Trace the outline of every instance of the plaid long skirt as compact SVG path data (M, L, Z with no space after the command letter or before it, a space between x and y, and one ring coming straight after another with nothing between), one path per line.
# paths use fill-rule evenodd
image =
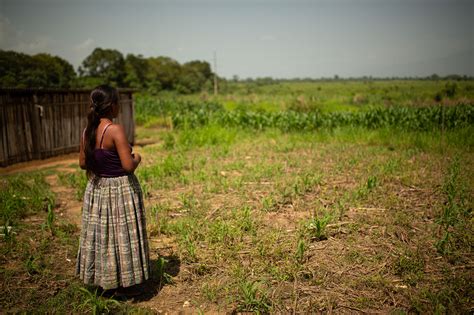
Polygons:
M92 178L88 181L84 196L82 218L82 225L79 248L77 256L76 273L85 284L97 285L105 289L130 286L141 283L148 279L150 274L149 249L146 230L145 212L141 187L135 175L131 174L124 176L107 178L98 176L96 183Z

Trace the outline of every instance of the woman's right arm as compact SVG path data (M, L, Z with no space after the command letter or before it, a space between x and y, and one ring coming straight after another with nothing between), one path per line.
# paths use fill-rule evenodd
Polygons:
M133 173L138 166L141 161L141 156L136 152L133 157L130 151L130 147L123 126L119 125L113 125L108 129L112 129L113 138L116 150L117 151L121 161L122 167L125 171L129 173Z

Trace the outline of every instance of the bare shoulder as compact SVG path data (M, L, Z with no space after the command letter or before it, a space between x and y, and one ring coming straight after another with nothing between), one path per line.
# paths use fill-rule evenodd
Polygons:
M111 134L114 138L119 137L123 137L125 134L125 130L123 126L119 124L111 124L109 128Z

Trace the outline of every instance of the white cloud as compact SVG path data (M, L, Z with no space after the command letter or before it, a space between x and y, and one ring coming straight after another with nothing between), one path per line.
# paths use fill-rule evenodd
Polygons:
M78 52L83 51L89 51L93 46L95 42L93 39L89 38L87 38L87 39L80 43L75 46L74 45L74 50Z
M29 41L18 41L13 47L12 45L12 50L19 51L30 54L46 52L50 52L52 48L54 41L54 40L47 36L36 36L36 37Z
M260 40L263 41L274 41L278 38L275 35L267 34L260 36Z

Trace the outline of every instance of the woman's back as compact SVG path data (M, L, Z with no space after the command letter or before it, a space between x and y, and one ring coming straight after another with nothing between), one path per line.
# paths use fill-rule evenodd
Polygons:
M128 173L123 169L119 155L113 144L113 139L107 136L106 141L104 141L104 137L108 128L113 124L108 122L104 127L100 126L97 129L97 136L96 147L94 150L94 163L93 172L97 175L101 177L114 177L127 175ZM103 143L107 141L107 149ZM130 151L132 148L130 145ZM102 132L99 130L102 129Z

